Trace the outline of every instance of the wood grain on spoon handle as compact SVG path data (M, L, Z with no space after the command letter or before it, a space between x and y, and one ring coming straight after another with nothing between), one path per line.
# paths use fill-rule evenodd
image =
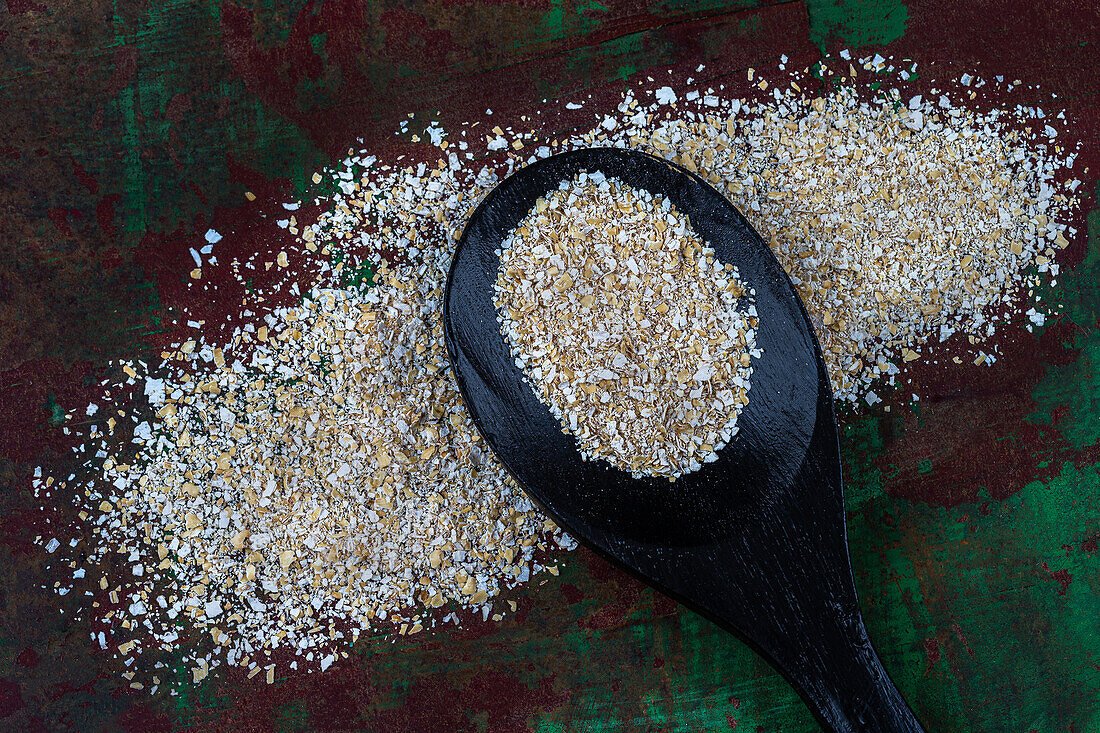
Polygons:
M924 729L899 692L883 666L868 637L862 619L857 616L836 633L819 635L813 641L803 640L809 646L794 656L794 660L786 671L805 698L812 701L815 714L826 728L837 733L923 733Z

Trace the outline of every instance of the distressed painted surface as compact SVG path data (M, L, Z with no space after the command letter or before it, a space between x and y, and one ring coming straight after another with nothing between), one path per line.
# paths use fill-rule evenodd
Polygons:
M0 726L11 729L363 729L385 731L814 730L806 709L784 681L742 644L583 551L567 556L561 574L513 594L521 611L501 622L396 641L372 638L323 675L283 678L270 688L231 673L175 698L131 692L70 616L74 606L35 587L51 577L31 539L66 519L64 505L42 512L27 490L28 471L43 461L63 472L72 462L57 418L84 404L107 359L150 353L165 335L170 310L187 304L212 318L231 309L242 293L232 289L200 302L185 290L188 250L211 224L225 235L225 254L279 247L282 231L260 216L307 189L308 176L360 138L393 154L417 149L389 132L406 112L454 123L491 107L500 123L512 122L543 99L607 99L669 65L681 80L703 62L714 76L772 64L780 52L809 63L821 49L852 45L918 59L925 78L976 69L1042 85L1015 93L1018 102L1048 104L1052 93L1067 107L1086 146L1076 174L1096 190L1100 22L1088 2L1000 5L929 0L811 0L807 2L680 0L473 2L134 2L9 0L0 14L0 633ZM1100 407L1097 403L1100 356L1100 213L1091 194L1065 261L1073 266L1043 298L1063 304L1067 314L1035 335L1008 329L1001 341L1006 356L993 368L914 366L918 404L845 420L842 438L848 484L849 538L864 614L884 662L931 731L1100 731ZM584 110L558 118L563 129L589 119Z

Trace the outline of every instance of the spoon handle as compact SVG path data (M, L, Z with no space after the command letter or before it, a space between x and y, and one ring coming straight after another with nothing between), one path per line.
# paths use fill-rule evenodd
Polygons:
M884 668L869 639L861 618L856 616L845 629L799 654L788 665L788 672L799 686L826 729L840 733L924 733L924 729L904 700Z

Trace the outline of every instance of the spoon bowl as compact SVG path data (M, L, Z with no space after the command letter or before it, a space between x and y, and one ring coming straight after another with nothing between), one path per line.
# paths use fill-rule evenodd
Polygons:
M681 167L645 153L617 148L590 148L563 153L526 166L500 183L473 213L458 244L448 278L445 299L445 339L459 386L477 429L526 493L563 527L590 548L741 637L771 661L797 689L823 726L834 731L914 732L923 730L887 675L868 638L858 607L846 543L841 466L831 389L814 330L794 287L773 253L736 208L705 181ZM748 402L738 420L738 432L709 464L672 482L662 478L636 478L602 460L583 460L574 440L537 397L510 353L493 302L502 241L538 201L581 172L597 172L669 199L722 262L737 266L741 281L752 289L759 321L755 341L764 353L754 361Z

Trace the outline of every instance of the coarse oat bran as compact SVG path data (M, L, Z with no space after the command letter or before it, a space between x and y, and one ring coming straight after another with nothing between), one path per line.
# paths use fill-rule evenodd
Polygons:
M737 417L748 401L753 356L757 356L752 290L745 290L733 265L723 265L670 200L596 173L583 173L537 201L533 210L504 238L494 296L499 318L515 359L540 399L577 441L582 457L603 459L635 476L662 476L672 480L718 458L716 453L737 433Z

